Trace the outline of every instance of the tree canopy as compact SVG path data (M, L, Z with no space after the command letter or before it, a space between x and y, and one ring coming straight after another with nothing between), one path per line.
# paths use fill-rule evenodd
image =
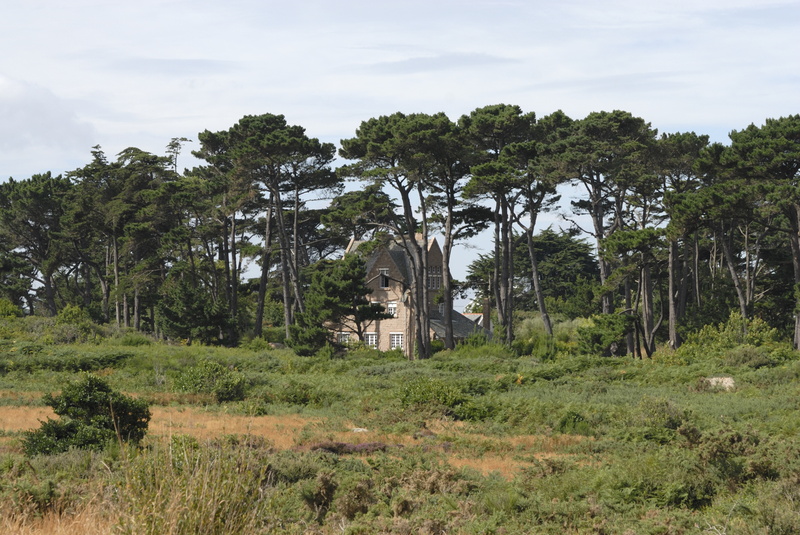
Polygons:
M800 115L773 118L732 131L727 146L695 132L659 133L649 122L626 111L598 111L576 120L559 111L542 118L513 104L481 106L453 121L443 113L395 113L365 120L337 149L342 164L336 168L337 147L307 134L305 129L276 114L247 115L226 130L199 132L195 155L203 165L178 173L177 160L188 138L171 139L161 156L131 146L110 158L93 146L88 164L58 177L48 172L0 183L0 298L27 315L55 315L67 306L81 306L93 320L191 342L234 345L244 338L263 335L314 348L336 340L330 334L339 328L363 336L362 323L381 311L367 302L359 257L341 257L348 242L395 236L407 255L415 302L426 304L415 311L416 354L426 358L432 351L430 324L427 243L431 236L442 236L443 280L435 299L443 308L446 347L453 347L453 295L464 285L453 279L451 268L461 258L459 250L491 228L492 250L471 264L467 287L490 302L498 326L497 339L511 344L517 314L538 313L551 333L550 316L624 315L636 329L628 332L624 347L630 354L651 354L659 342L677 347L687 334L711 322L724 321L734 309L744 318L758 317L800 343ZM537 229L546 211L559 213L563 229Z

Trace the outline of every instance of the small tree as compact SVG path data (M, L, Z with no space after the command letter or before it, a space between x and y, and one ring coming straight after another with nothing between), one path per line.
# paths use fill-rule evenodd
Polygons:
M365 285L365 264L363 259L354 253L336 261L320 261L311 268L311 281L306 293L306 310L298 314L295 325L291 327L291 337L290 344L298 354L311 354L324 347L329 340L332 329L354 333L362 341L367 326L376 320L389 318L380 304L370 303L367 297L372 290Z
M27 455L50 454L65 452L71 448L100 449L115 439L128 442L139 443L145 435L151 415L147 403L112 390L106 381L92 374L86 374L78 381L67 385L59 396L45 394L42 399L61 419L44 421L38 430L25 432L23 438L23 449Z

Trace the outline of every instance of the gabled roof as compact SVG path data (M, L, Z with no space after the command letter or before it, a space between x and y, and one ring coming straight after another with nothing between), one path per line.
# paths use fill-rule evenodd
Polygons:
M476 332L480 331L477 325L471 320L455 310L452 313L453 332L454 338L463 339L468 337ZM430 310L430 324L431 328L439 338L445 338L445 325L443 315L437 310Z
M398 236L387 242L386 246L375 250L366 261L366 271L369 272L373 269L380 255L380 251L385 251L397 268L399 272L406 281L410 280L410 275L411 271L408 258L405 250L402 244L402 238ZM358 241L352 238L345 251L345 255L354 251L366 241ZM432 237L427 241L426 248L429 252L435 249L440 251L436 238ZM425 244L420 234L416 234L417 242L421 245Z

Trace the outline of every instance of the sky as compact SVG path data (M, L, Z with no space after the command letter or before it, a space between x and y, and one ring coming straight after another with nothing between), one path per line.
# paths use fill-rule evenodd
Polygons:
M497 103L516 104L540 117L560 109L576 120L594 111L625 110L650 122L660 132L693 131L725 144L729 132L773 118L800 113L800 0L419 0L389 2L381 0L139 0L132 2L105 0L1 0L0 11L0 105L0 182L10 176L21 180L40 172L64 173L90 163L92 146L100 145L110 159L129 146L162 155L172 137L196 140L198 131L228 129L244 115L283 114L289 123L304 126L309 136L336 143L353 136L361 121L390 113L444 112L453 120L479 107ZM180 168L196 164L188 153L197 146L189 142L178 162Z

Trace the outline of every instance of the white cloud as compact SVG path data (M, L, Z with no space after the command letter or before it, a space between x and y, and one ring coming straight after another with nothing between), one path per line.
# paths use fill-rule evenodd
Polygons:
M0 149L15 150L30 147L69 149L86 146L93 139L93 128L87 123L79 119L72 103L58 97L46 88L0 76L0 142Z
M12 176L16 178L26 178L34 174L51 170L56 173L70 170L89 153L91 147L97 143L97 134L93 126L78 115L75 103L59 97L46 88L0 75L0 180Z

